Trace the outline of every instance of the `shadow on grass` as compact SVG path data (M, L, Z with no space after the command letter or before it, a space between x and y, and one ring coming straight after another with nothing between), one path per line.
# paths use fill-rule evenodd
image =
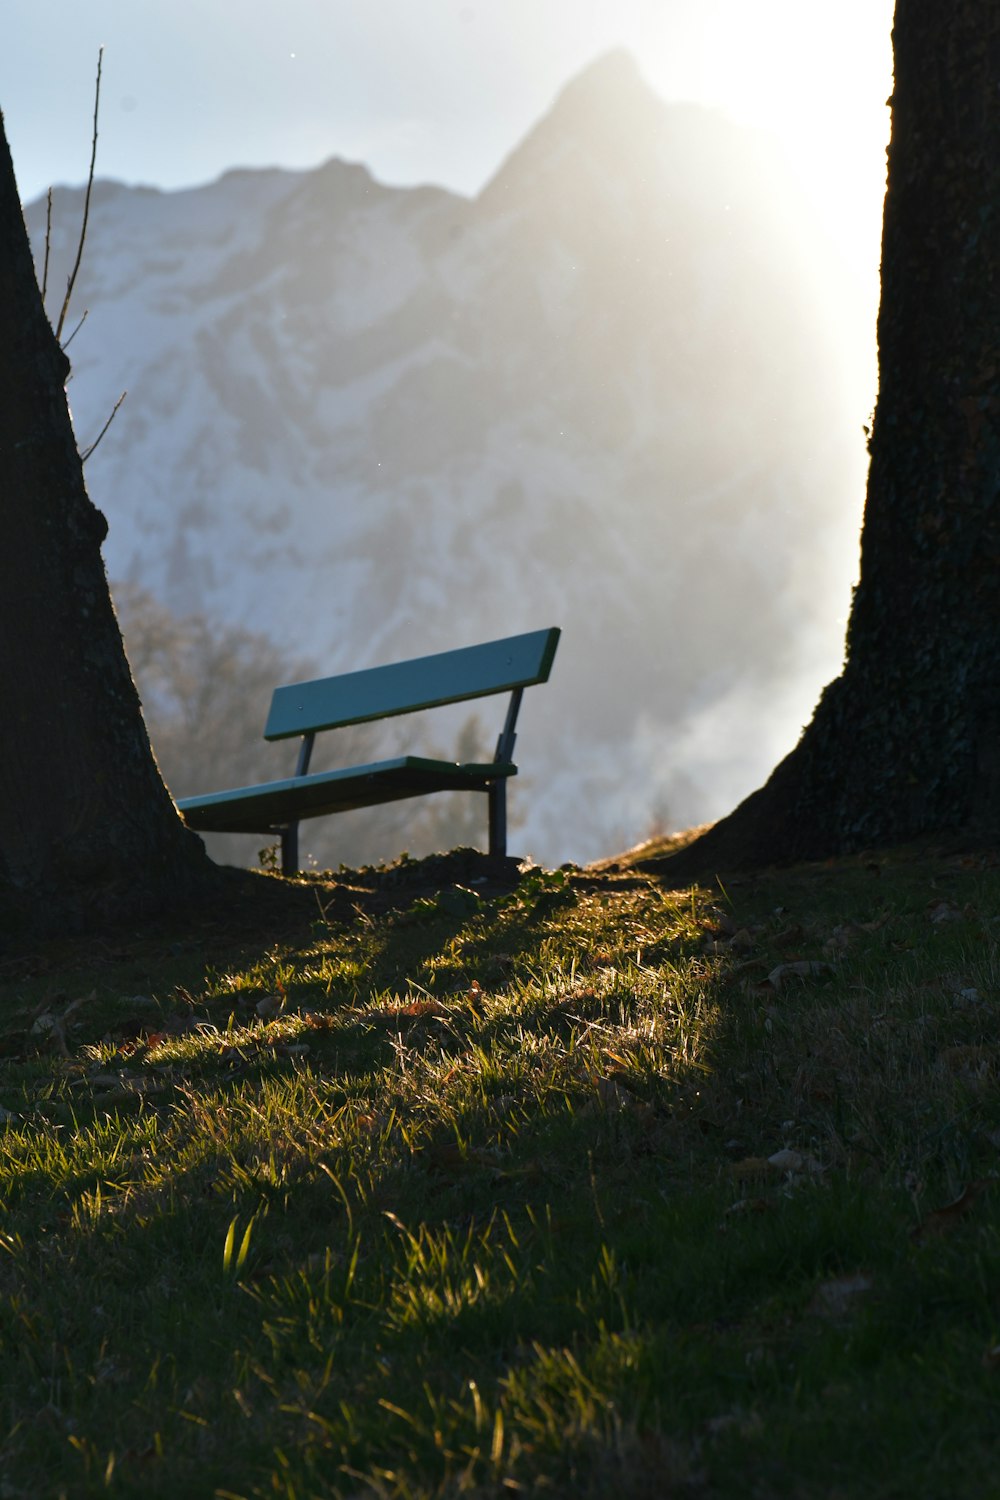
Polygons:
M198 927L9 981L16 1003L59 1018L85 983L102 991L56 1031L21 1027L37 1055L3 1063L4 1163L0 1296L11 1480L29 1492L41 1474L79 1492L486 1494L546 1483L559 1495L745 1494L748 1471L767 1495L975 1494L985 1480L996 1403L985 1353L994 1342L1000 1243L989 1214L989 1131L1000 1125L989 1088L992 1009L968 997L988 994L996 877L934 865L875 875L860 866L752 881L724 894L662 892L653 881L530 876L497 893L462 882L345 880L347 907L281 924ZM927 1209L960 1183L974 1173L983 1191L939 1231ZM826 966L783 986L768 976L790 960ZM115 1007L144 1023L127 1039L108 1029ZM134 1007L136 975L154 992L155 1014Z

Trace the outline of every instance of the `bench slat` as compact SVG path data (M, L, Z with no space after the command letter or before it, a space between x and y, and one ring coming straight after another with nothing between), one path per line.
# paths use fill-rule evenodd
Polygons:
M264 735L270 741L380 719L536 684L547 681L560 635L557 627L403 662L278 688L273 696Z
M516 767L510 763L463 764L406 756L362 766L319 773L206 795L181 799L176 803L188 826L201 832L267 833L287 822L443 790L485 790L491 781L516 775Z

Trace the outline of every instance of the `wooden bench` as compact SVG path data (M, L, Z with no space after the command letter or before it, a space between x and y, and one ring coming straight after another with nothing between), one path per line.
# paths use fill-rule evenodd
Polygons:
M298 824L304 819L445 790L471 790L488 794L490 855L506 854L506 781L518 771L513 761L516 722L524 688L548 680L561 631L556 627L408 661L275 689L263 735L270 741L302 736L296 771L292 778L178 800L177 806L188 826L199 831L280 834L283 874L298 871ZM407 755L375 763L308 774L316 733L504 692L512 693L492 763L462 764Z

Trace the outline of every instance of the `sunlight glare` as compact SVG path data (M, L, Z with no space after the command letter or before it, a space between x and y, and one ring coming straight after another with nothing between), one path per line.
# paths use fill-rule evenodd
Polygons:
M891 34L894 0L843 0L835 9L802 0L759 0L751 7L742 0L699 0L696 18L691 7L673 15L666 6L637 56L651 85L668 98L694 98L721 106L732 118L775 134L791 167L868 298L877 299L877 275L889 116L886 102L892 86Z

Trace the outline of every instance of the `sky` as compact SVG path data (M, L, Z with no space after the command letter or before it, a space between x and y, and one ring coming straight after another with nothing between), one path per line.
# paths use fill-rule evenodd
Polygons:
M365 163L387 185L432 182L473 195L549 106L561 87L595 57L616 45L629 48L652 87L666 99L721 106L733 119L774 132L849 265L875 304L891 76L892 0L587 0L280 0L11 0L4 12L0 96L22 197L27 202L52 185L86 180L98 48L105 46L97 174L167 188L204 184L234 166L311 167L334 155Z

